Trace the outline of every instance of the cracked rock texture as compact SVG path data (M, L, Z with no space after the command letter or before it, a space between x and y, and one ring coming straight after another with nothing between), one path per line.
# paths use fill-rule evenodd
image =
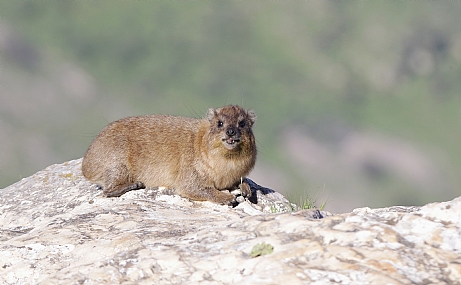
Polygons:
M285 211L289 204L280 194L254 184L252 188L258 199L257 205L246 201L233 208L205 202L194 202L168 194L166 190L147 189L130 192L118 198L103 198L100 191L81 176L81 159L62 164L51 166L0 191L0 284L273 284L461 284L461 197L448 202L430 204L423 207L394 207L374 210L367 208L356 209L351 213L332 216L325 212L310 210L274 214L270 211ZM250 254L254 246L263 244L274 247L271 253L252 258Z

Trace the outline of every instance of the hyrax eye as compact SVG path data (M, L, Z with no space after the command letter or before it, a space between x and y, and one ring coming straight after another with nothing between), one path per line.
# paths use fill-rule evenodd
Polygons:
M239 126L240 128L244 128L246 124L247 123L243 120L239 122Z
M217 124L218 128L221 128L223 126L223 122L220 120L219 119Z

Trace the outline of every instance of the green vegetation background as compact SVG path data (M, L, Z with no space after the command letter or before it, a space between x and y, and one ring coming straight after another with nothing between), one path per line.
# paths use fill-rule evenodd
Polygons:
M280 149L280 135L292 125L305 125L321 129L326 121L339 121L353 129L373 130L386 135L401 138L416 145L437 150L447 158L446 169L449 189L437 189L423 197L415 189L394 181L383 181L378 191L383 191L371 205L380 206L391 203L417 204L459 196L458 178L461 167L461 54L461 5L456 1L115 1L1 1L0 6L1 23L12 26L38 52L28 60L6 58L2 60L2 73L8 68L24 77L40 74L45 77L52 64L63 60L76 63L93 77L101 94L88 102L70 101L73 107L64 112L59 105L42 115L62 123L50 128L47 120L35 117L26 124L12 112L2 109L1 118L11 126L45 134L53 148L53 164L82 156L93 137L107 122L133 113L166 113L200 117L208 107L233 103L254 109L259 117L255 129L260 151L260 161L291 174L288 184L295 194L312 191L324 185L309 184L302 175L293 173L294 166ZM0 187L4 187L50 164L46 158L40 167L32 165L17 149L16 160L8 166L3 165ZM122 111L106 110L117 101ZM408 190L412 198L404 199L397 193ZM1 99L15 101L14 97Z

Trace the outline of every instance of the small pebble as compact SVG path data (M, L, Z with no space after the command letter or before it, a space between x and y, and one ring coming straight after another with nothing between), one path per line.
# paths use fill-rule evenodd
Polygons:
M243 194L242 193L240 189L236 189L230 192L230 193L236 196L239 195Z

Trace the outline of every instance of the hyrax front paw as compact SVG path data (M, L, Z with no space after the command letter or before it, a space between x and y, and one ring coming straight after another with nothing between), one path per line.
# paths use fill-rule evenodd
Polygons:
M244 182L242 182L239 186L240 190L242 193L242 195L248 198L250 198L252 194L251 189L248 183Z
M225 205L233 206L237 203L236 200L236 196L232 194L227 190L222 190L224 191L219 191L219 195L218 195L215 197L216 201L214 202Z

